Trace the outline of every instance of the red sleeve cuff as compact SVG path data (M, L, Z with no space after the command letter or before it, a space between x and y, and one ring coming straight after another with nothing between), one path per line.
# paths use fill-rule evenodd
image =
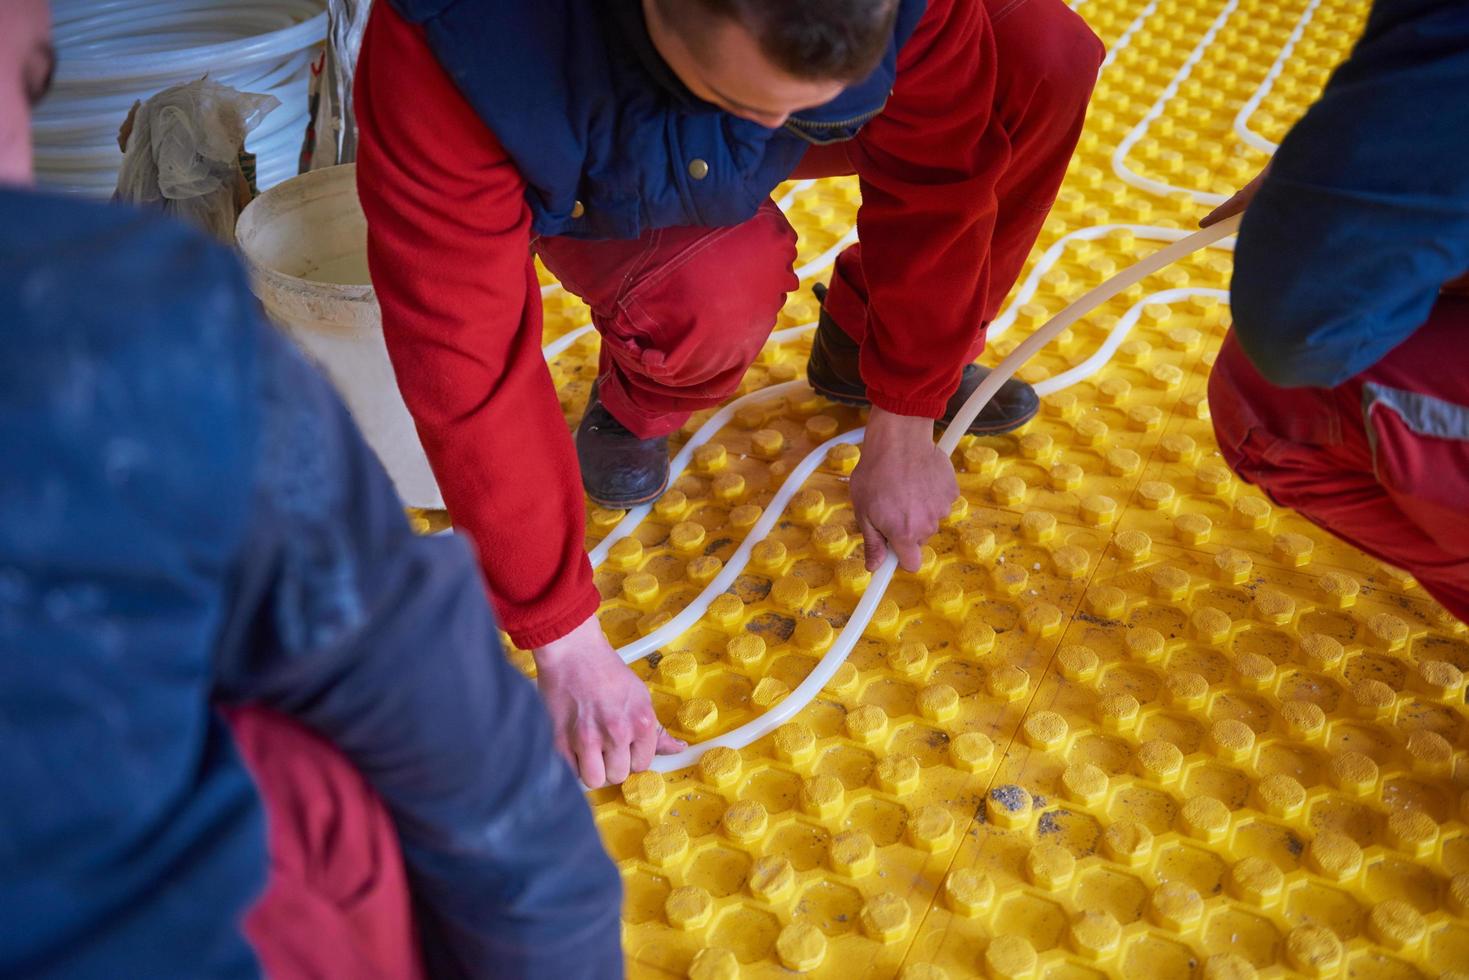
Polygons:
M563 637L596 613L601 603L601 596L588 577L586 587L578 590L567 609L558 611L551 619L542 619L529 624L503 624L514 645L519 649L528 650L547 644Z
M946 413L949 398L912 398L889 394L869 386L868 395L873 405L893 414L916 417L924 417L937 420Z

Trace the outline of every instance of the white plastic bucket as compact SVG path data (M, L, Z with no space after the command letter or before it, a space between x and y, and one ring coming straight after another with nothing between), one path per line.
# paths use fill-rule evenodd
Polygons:
M443 508L443 502L410 416L400 395L382 336L380 312L368 273L366 253L366 222L355 191L355 164L320 169L285 181L260 194L240 215L235 235L250 272L253 287L271 319L326 371L368 442L381 460L405 505L428 509Z

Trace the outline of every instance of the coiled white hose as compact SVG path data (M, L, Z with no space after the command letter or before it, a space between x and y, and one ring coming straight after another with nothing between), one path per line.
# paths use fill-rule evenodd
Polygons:
M34 123L38 181L51 190L104 198L112 195L122 157L116 135L134 100L146 99L162 89L204 76L242 91L275 96L282 104L250 135L245 148L257 156L257 183L262 190L297 173L300 147L309 121L308 88L312 63L328 26L324 0L53 0L54 40L59 55L54 89L39 107Z
M1134 264L1076 299L1018 345L975 389L937 443L944 455L952 455L969 425L1004 383L1056 336L1092 310L1161 269L1234 233L1241 220L1237 215L1174 242ZM819 694L851 652L870 621L898 566L892 549L872 577L851 616L826 654L795 689L773 708L741 726L678 753L656 758L651 769L662 772L676 771L695 764L707 751L718 746L739 750L781 727L805 709ZM802 462L811 464L802 478L824 458L826 450L839 443L860 441L862 430L855 430L830 439ZM778 516L786 501L779 498L773 501L765 514ZM767 522L763 519L745 540L751 546L761 525ZM800 485L794 478L786 486ZM638 651L642 657L651 651Z

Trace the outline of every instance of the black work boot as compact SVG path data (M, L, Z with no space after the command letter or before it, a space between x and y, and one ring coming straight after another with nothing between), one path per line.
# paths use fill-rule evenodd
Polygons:
M598 387L594 382L586 409L575 433L575 443L584 487L589 498L598 505L611 509L624 509L650 502L660 496L666 488L670 469L667 437L643 439L636 436L614 417L600 401Z
M818 283L812 290L822 307L807 366L808 381L817 393L834 401L854 405L869 405L870 401L859 371L859 345L843 332L826 311L824 305L827 288ZM978 435L997 435L1017 429L1035 416L1039 409L1039 397L1031 385L1014 378L1005 382L968 428L968 433ZM990 372L990 368L970 364L964 368L959 388L951 398L938 425L945 425L953 419L969 396Z

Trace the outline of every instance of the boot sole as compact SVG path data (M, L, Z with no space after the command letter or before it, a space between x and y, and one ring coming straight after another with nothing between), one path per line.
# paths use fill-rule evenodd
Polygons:
M976 428L972 423L966 434L985 436L1005 434L1024 426L1038 414L1038 408L1019 420L1009 420L1002 424L986 428L982 427ZM813 382L808 378L808 383L816 393L829 400L854 407L871 407L870 400L850 395L843 395L832 392ZM947 429L947 423L942 419L937 419L936 424Z
M669 486L669 478L665 477L664 481L656 491L638 498L623 500L612 500L599 497L584 487L587 497L595 504L606 509L615 510L625 510L653 502L666 492Z

